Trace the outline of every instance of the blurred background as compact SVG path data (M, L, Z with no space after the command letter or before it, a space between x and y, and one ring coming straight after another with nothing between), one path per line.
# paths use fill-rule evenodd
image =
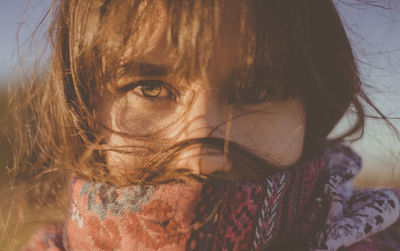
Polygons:
M400 0L334 0L343 19L355 53L363 81L370 86L366 90L379 109L387 116L393 118L391 121L396 128L400 130L400 75ZM42 30L36 31L37 25L42 22L42 18L50 5L51 0L0 0L0 121L7 125L6 114L8 110L8 94L32 71L38 71L46 66L48 55L44 37L40 37L45 29L47 21L43 21ZM365 135L362 139L350 144L363 156L364 168L354 184L359 187L368 186L395 186L400 187L400 141L382 120L368 119ZM1 131L0 136L0 187L7 185L7 167L11 162L11 152L6 131ZM1 234L1 230L7 229L7 213L2 209L8 201L2 200L0 207L0 250L5 237ZM332 134L339 134L351 121L351 116L346 116ZM0 195L3 199L2 189L0 189ZM368 110L374 115L373 110ZM33 38L32 33L36 34Z
M400 130L400 11L400 1L396 0L336 0L336 4L340 14L345 23L346 29L355 53L362 79L368 86L366 90L374 104L387 116L392 117L391 121L396 128ZM353 147L362 155L364 167L356 182L356 186L395 186L400 187L400 142L384 122L376 119L368 119L364 138L353 143ZM340 131L349 121L348 117L343 119L336 131ZM371 115L375 115L370 108Z

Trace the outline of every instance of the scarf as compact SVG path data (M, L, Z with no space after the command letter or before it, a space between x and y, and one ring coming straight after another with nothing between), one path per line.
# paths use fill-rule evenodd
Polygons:
M400 250L400 226L399 219L400 211L399 192L391 189L382 189L352 190L353 177L361 170L361 158L349 148L339 144L328 144L319 155L299 163L274 175L257 182L231 182L214 180L201 183L119 187L98 183L93 183L74 177L70 183L70 204L65 223L46 226L39 230L22 250L217 250Z

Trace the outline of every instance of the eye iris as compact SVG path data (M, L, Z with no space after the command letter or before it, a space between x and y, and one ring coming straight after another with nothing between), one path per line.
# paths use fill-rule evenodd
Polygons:
M149 97L158 97L160 95L161 91L161 86L142 86L141 91L144 96Z

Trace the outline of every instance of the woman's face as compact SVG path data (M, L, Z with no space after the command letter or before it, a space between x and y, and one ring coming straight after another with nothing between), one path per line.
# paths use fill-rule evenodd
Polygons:
M129 151L132 145L143 147L144 152L158 151L174 143L188 139L211 136L226 139L238 143L259 156L280 166L286 167L296 162L301 157L305 130L305 111L300 98L294 98L286 102L272 101L265 101L254 103L243 100L232 93L232 76L240 69L239 56L239 45L240 37L238 29L240 20L240 6L234 1L225 8L221 21L221 28L212 51L211 57L206 71L194 75L188 80L177 79L170 71L174 61L174 56L168 49L162 21L151 23L142 31L143 39L136 40L126 54L135 54L133 61L124 62L124 67L129 69L112 84L115 92L107 91L97 99L96 115L103 124L112 130L103 132L109 146ZM193 146L183 151L171 164L171 168L188 168L199 174L206 174L216 171L229 171L231 166L224 153L198 146ZM108 151L106 156L108 168L117 175L122 170L140 167L143 160L140 154L125 153L121 151ZM130 137L111 131L120 132L131 135L144 137ZM149 140L149 135L158 136ZM164 20L161 13L158 20Z

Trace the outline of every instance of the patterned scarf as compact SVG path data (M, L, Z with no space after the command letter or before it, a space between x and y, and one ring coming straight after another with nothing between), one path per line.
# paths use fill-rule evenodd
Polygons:
M325 148L322 154L309 160L297 164L259 182L241 182L211 181L204 183L120 187L88 182L75 177L70 183L70 208L65 224L47 226L38 231L22 250L266 250L400 250L400 226L398 222L400 211L399 192L388 189L352 191L352 180L361 168L361 158L350 149L342 145L333 144Z

